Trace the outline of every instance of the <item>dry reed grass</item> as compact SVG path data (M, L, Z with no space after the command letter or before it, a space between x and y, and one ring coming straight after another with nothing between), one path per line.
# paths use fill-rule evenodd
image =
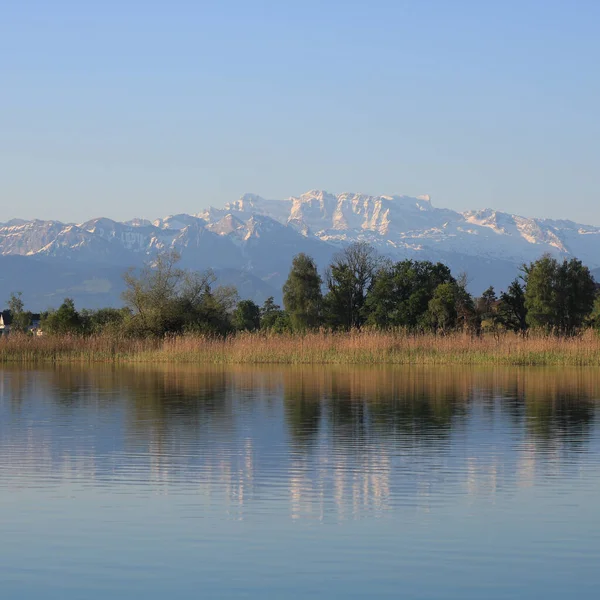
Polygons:
M49 336L36 338L16 335L0 339L0 363L57 363L68 362L244 364L404 364L427 365L596 366L600 366L600 338L591 330L576 338L561 338L533 334L526 338L510 334L476 337L464 334L444 336L424 335L411 335L404 332L357 331L346 333L321 332L302 335L255 333L243 333L226 338L215 338L193 335L174 336L159 340L139 340L106 336L87 337Z

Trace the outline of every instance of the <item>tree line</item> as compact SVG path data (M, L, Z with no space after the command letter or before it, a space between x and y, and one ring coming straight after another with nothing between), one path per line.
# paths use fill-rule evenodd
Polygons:
M216 278L212 271L194 272L178 267L180 256L175 252L166 252L140 271L130 270L124 276L123 309L78 310L68 297L59 308L42 314L40 326L44 334L97 334L109 332L139 337L160 337L171 334L192 333L224 335L239 331L303 332L319 328L338 331L364 328L405 330L416 333L430 332L442 335L463 330L476 335L486 332L499 333L509 331L525 335L531 329L561 336L571 336L588 327L600 327L600 298L597 285L588 268L576 259L560 261L548 255L523 266L519 274L506 290L498 294L492 286L477 298L468 292L466 275L455 276L444 263L408 259L396 262L385 259L369 244L358 242L337 253L321 275L312 257L302 253L294 257L283 291L283 308L270 296L261 307L251 300L240 300L235 287L215 286ZM28 331L32 314L26 312L19 294L12 294L9 303L12 330Z
M498 295L492 286L478 298L468 293L466 275L455 277L447 266L439 262L404 260L394 263L384 259L368 244L356 243L339 253L326 270L323 281L313 260L304 254L296 256L284 289L284 304L293 330L303 330L321 325L334 329L346 330L367 326L381 329L402 328L414 332L430 332L442 334L457 331L469 331L473 333L511 331L525 335L530 328L550 334L570 336L585 328L600 325L600 298L597 285L588 268L576 259L560 261L548 255L521 267L521 271L507 289Z

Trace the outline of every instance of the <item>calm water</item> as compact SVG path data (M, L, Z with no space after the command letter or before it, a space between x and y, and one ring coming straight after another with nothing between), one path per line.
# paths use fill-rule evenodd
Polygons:
M52 370L0 370L0 594L2 599L191 598L598 598L600 571L600 371L364 369L98 369L64 368Z

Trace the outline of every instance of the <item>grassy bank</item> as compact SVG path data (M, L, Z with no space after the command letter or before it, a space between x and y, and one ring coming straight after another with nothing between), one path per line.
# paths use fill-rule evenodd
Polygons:
M569 339L532 335L525 339L511 333L497 339L491 335L477 338L462 334L440 337L429 335L414 336L401 333L365 331L347 333L314 332L303 336L245 333L225 339L188 335L158 340L136 340L104 336L83 338L77 337L28 337L11 336L0 339L0 363L175 363L220 364L410 364L433 365L503 365L526 366L600 366L600 337L590 331L579 337Z

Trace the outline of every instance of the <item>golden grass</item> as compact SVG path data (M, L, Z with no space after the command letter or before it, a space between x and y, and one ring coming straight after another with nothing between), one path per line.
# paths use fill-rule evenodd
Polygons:
M422 335L411 335L404 332L356 331L347 333L314 332L303 335L256 333L243 333L223 339L191 335L169 337L162 340L138 340L105 336L90 337L50 336L39 337L11 336L0 339L0 363L60 363L67 362L243 364L383 364L450 365L575 366L600 366L600 337L590 330L579 337L566 339L533 334L524 339L517 335L505 334L497 338L491 336L473 337L464 333L446 336Z

